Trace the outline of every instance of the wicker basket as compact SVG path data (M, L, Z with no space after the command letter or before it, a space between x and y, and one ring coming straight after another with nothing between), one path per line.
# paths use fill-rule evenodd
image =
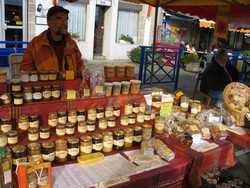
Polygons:
M225 87L225 88L223 92L223 99L226 107L229 112L236 120L236 125L241 126L249 126L249 122L250 123L246 116L247 113L245 113L236 109L235 109L230 106L230 102L228 98L229 95L231 90L233 89L236 84L242 88L242 89L246 88L244 89L250 90L250 88L247 86L241 83L237 82L233 82L229 84Z

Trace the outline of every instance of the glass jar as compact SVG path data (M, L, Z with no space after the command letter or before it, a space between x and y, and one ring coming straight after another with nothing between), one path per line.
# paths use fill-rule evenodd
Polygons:
M110 105L106 107L105 110L105 117L108 117L106 118L111 117L114 115L114 111L113 106Z
M20 114L18 121L18 130L21 132L26 132L28 129L30 125L28 115L23 115L25 114L21 115Z
M164 129L166 124L165 119L163 116L159 116L155 118L154 131L156 134L163 134L164 133Z
M177 113L175 112L180 112L180 106L175 105L173 106L172 107L172 112Z
M96 117L97 119L101 119L101 118L105 117L105 111L103 106L97 106L96 109ZM94 110L93 111L94 113Z
M92 144L93 150L91 151L96 152L100 152L101 151L103 147L102 138L102 134L93 134L92 137Z
M145 121L145 117L144 112L139 112L137 115L137 122L139 123L143 123Z
M24 86L23 89L24 98L24 102L27 103L32 102L33 98L32 87L30 86Z
M160 111L161 105L162 96L160 95L153 95L152 100L152 109L158 112Z
M194 102L191 104L191 112L190 110L191 114L197 115L199 111L199 104Z
M27 71L20 71L20 74L21 82L26 82L26 83L30 81L29 76L29 72Z
M87 120L87 131L91 132L95 131L95 121L91 120Z
M12 125L11 118L7 116L3 116L5 117L1 117L1 125L0 123L1 127L1 131L5 133L6 133L11 130L12 130Z
M33 171L29 173L27 173L28 187L31 188L37 188L38 186L38 181L36 173Z
M129 123L129 116L127 115L122 115L120 120L120 124L123 126L127 126Z
M68 113L68 122L73 123L71 124L76 124L78 118L77 115L77 111L75 110L70 110Z
M124 114L127 115L128 115L132 114L133 108L133 107L132 103L128 103L126 104L125 105Z
M50 162L54 161L55 157L55 146L54 142L43 142L45 143L41 143L41 151L42 157L44 161L50 161Z
M185 96L183 96L182 98L181 96L180 105L181 111L186 112L188 111L189 106L189 102L190 98Z
M48 186L49 181L48 168L43 168L40 170L38 170L38 174L40 175L40 181L38 182L39 186L39 187L43 187Z
M78 133L86 133L87 131L87 122L85 121L78 121L77 127Z
M2 132L0 132L0 148L3 148L7 146L8 142L6 134Z
M22 87L21 89L21 83L20 79L12 79L11 86L11 90L13 93L20 92L21 92Z
M57 112L49 112L48 117L48 126L52 127L56 127L58 123L58 116Z
M136 115L134 114L130 114L129 117L129 124L135 124L136 122Z
M57 113L58 119L58 123L65 124L66 124L67 120L67 114L66 110L59 110Z
M75 132L75 125L73 123L69 122L67 122L65 126L65 131L66 135L73 135Z
M31 143L27 145L28 153L28 161L30 162L34 162L40 160L42 156L41 155L41 145L39 143L33 142L35 143Z
M92 152L92 147L93 149L92 142L92 137L90 136L82 136L80 139L80 155L88 154Z
M52 85L51 94L51 95L52 100L59 100L60 98L61 93L60 89L60 85Z
M145 111L144 116L144 120L147 121L151 120L151 112L152 111L149 110Z
M142 127L138 126L135 126L133 129L133 136L134 134L133 139L133 145L138 146L139 146L142 140Z
M33 96L33 101L36 102L38 102L42 100L42 86L33 86L33 94L32 98Z
M38 128L34 127L30 127L28 130L28 140L32 142L35 141L37 141L39 139Z
M98 125L99 129L103 130L107 129L108 124L107 120L108 119L104 117L100 119L99 118Z
M89 109L88 110L88 114L87 112L88 118L86 119L90 120L95 121L97 117L97 113L96 108L91 108Z
M113 149L113 133L111 132L104 132L102 133L103 137L103 147L102 151L105 152L111 152Z
M185 135L183 142L185 147L191 147L191 146L193 142L193 137L188 135L186 137Z
M142 136L143 140L147 140L151 139L152 135L152 125L148 124L143 124L142 127Z
M124 128L124 147L132 147L133 143L133 129L131 128Z
M52 91L51 90L51 86L47 85L42 86L43 89L42 94L42 99L43 101L47 101L51 100Z
M120 105L114 105L113 108L114 110L113 115L116 117L120 117L121 113L121 109Z
M78 109L77 112L77 119L78 123L80 121L85 121L86 119L86 113L85 109Z
M116 117L112 116L114 117L109 117L107 121L107 126L110 127L115 127L116 125Z
M48 75L48 80L53 81L57 80L57 72L55 71L50 71Z
M14 167L14 168L20 164L26 163L27 161L27 155L26 146L21 145L17 145L13 147L12 150L12 163Z
M131 85L130 90L130 94L140 94L140 87L141 81L139 80L130 80Z
M17 106L19 106L23 105L23 94L21 93L13 93L13 104Z
M64 136L66 133L66 128L65 124L59 123L56 127L56 135L59 136Z
M124 131L120 130L115 130L113 136L113 149L118 151L122 150L124 146L124 141L125 143L124 138Z
M38 128L40 123L39 122L39 118L38 114L31 114L27 117L29 117L29 123L30 121L29 126L32 127Z
M30 82L37 82L38 80L38 72L36 71L30 71L30 73L29 78Z
M146 108L146 103L144 102L140 102L139 105L139 112L145 112Z
M1 104L6 105L7 105L11 104L12 100L11 94L9 93L2 93L0 96L0 100Z
M67 160L67 141L62 139L59 139L55 141L55 161L58 163L65 163Z
M149 119L154 120L156 116L156 111L155 110L151 110L151 118Z
M80 152L79 147L79 139L77 138L71 137L67 139L68 145L68 160L76 160L79 155Z
M11 130L6 133L8 145L14 145L18 143L18 134L16 130Z
M40 139L49 139L50 137L50 128L46 126L43 126L39 128L39 135Z
M40 71L39 78L40 81L48 81L49 79L49 72L47 71Z
M133 104L133 108L132 112L136 114L139 112L139 102L134 102Z

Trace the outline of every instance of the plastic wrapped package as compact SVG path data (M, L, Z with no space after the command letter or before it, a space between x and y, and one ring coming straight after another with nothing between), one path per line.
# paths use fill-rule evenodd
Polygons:
M99 71L96 71L92 73L90 79L90 87L91 97L104 97L105 95L104 85L105 79L103 74Z

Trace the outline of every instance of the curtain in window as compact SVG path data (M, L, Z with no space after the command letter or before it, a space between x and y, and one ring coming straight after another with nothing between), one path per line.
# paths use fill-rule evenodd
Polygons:
M118 42L120 38L121 33L122 34L131 36L134 40L135 44L137 42L138 24L139 17L139 13L134 11L120 10L118 10L118 15L117 28L116 41Z
M86 5L82 3L76 3L78 2L72 3L71 3L60 1L59 0L58 5L63 7L69 10L70 11L69 16L70 21L68 24L68 31L71 33L76 33L80 35L79 40L85 40L85 36L86 20Z

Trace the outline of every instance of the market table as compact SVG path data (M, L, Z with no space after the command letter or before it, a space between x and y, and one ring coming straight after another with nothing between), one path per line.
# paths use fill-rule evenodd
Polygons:
M201 185L201 174L209 171L215 168L220 167L227 168L235 165L236 163L234 153L234 147L232 143L226 140L215 140L214 143L218 144L218 147L202 153L203 152L198 152L190 148L184 147L184 146L178 139L173 136L169 136L169 137L165 139L165 140L172 150L176 153L181 154L188 157L193 160L191 168L188 177L188 181L191 187L195 188L196 187L200 187ZM209 141L212 142L212 140Z

